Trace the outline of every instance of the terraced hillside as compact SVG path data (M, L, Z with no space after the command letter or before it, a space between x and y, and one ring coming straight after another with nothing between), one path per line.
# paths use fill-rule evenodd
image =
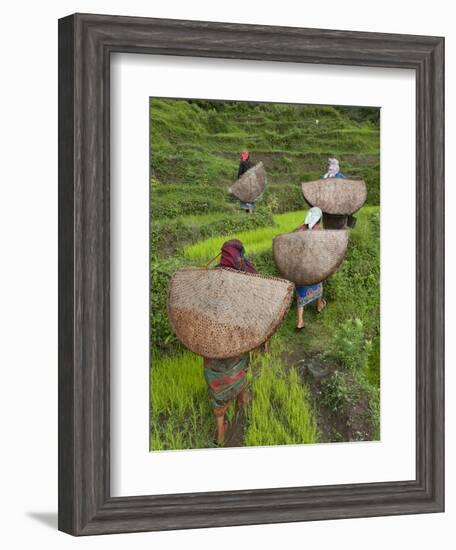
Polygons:
M302 209L302 199L297 183L319 178L325 170L328 156L340 158L342 170L345 174L366 180L368 188L368 204L379 205L379 123L377 110L366 109L363 117L362 109L352 110L327 106L302 106L279 104L260 104L152 99L151 104L150 136L153 153L151 157L151 181L175 185L174 192L188 193L192 189L210 186L209 207L219 210L224 202L232 205L225 189L237 175L239 151L249 149L255 162L263 161L268 175L268 191L265 201L272 206L273 213ZM193 204L199 212L201 206L196 196ZM156 199L160 203L161 191L157 190Z
M271 251L272 236L293 229L303 221L306 207L299 186L302 181L320 178L329 156L339 157L342 171L348 176L363 178L368 185L368 201L358 214L358 224L351 234L348 254L340 270L324 284L328 305L322 315L316 315L312 306L306 308L307 327L303 333L294 333L294 306L280 330L273 339L268 354L253 353L249 376L254 399L244 415L230 414L231 425L227 445L262 445L376 439L379 432L379 113L376 109L151 99L150 115L151 165L150 175L151 237L151 450L205 447L213 446L213 421L203 375L201 358L183 349L170 330L166 310L166 289L170 275L181 265L204 265L215 256L224 240L235 237L243 239L248 254L261 273L277 274ZM239 151L250 149L253 162L263 161L268 175L267 190L252 217L239 211L239 205L226 191L237 175Z

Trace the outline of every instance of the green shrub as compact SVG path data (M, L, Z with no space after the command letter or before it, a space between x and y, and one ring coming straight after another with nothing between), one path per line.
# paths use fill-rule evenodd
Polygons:
M372 340L379 335L380 297L380 258L379 235L379 220L378 209L371 207L364 207L360 212L356 214L357 222L355 229L350 231L349 241L347 253L338 271L325 282L324 289L325 294L331 307L326 310L323 319L328 326L337 326L349 319L361 319L366 338Z
M152 259L151 265L150 296L150 329L151 347L164 350L177 346L177 340L171 330L167 313L167 291L169 280L174 271L187 264L185 258L176 257L172 257L167 259Z
M380 336L376 336L373 340L369 355L368 362L368 370L367 377L369 382L373 387L378 388L380 387Z
M363 322L358 318L348 320L337 328L334 332L334 347L337 351L337 356L341 364L346 368L350 370L364 370L367 368L371 344L371 340L365 340L364 335Z
M340 412L345 406L350 397L350 391L343 374L336 370L331 377L323 380L320 384L320 399L322 404L332 412L335 413Z
M273 213L282 213L290 211L302 210L306 206L303 197L299 184L276 183L278 184L269 184L264 195L264 201L266 205L270 207Z

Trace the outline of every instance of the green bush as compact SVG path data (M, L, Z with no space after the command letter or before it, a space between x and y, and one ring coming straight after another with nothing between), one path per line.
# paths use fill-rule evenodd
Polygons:
M372 340L379 335L380 301L380 258L379 235L379 216L377 210L365 206L357 216L357 225L350 233L347 253L338 271L325 282L324 289L325 294L331 307L325 312L324 321L328 326L337 326L349 319L361 318L366 338Z
M348 320L337 328L334 332L334 346L337 351L337 356L341 364L346 368L350 370L364 370L367 368L371 344L371 340L365 340L364 335L363 322L358 318Z
M333 375L328 378L323 380L320 384L320 399L322 404L332 412L335 413L339 412L343 409L350 397L350 390L343 374L336 370Z
M167 313L167 292L168 284L172 274L181 267L187 265L186 259L178 257L172 257L167 259L152 259L151 265L150 296L150 329L151 347L157 349L169 349L177 346L177 340L171 330Z
M305 207L305 203L303 197L300 185L283 183L281 184L269 184L264 195L264 201L266 205L270 207L273 213L283 213L289 211L301 210Z

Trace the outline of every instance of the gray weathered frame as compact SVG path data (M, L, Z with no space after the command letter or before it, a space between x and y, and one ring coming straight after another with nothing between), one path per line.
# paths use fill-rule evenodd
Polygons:
M444 38L433 37L125 17L76 14L59 20L59 529L74 535L127 532L436 512L444 511L444 220ZM109 154L110 54L114 52L141 53L415 69L416 73L416 399L416 479L395 482L111 498L110 493L110 328L109 283L110 271Z

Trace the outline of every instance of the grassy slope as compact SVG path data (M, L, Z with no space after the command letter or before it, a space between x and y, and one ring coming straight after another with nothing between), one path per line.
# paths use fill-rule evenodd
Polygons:
M151 111L151 160L151 254L152 266L151 319L152 355L151 446L155 449L208 447L212 445L213 423L200 359L182 348L170 331L166 314L166 287L170 274L181 265L198 265L214 257L224 240L235 235L243 240L260 272L276 274L271 252L271 238L302 223L304 205L298 182L319 177L330 154L338 156L346 175L366 178L370 205L378 204L379 132L377 123L351 117L331 107L291 107L284 105L253 107L246 104L240 106L153 99ZM291 364L284 369L283 348L304 354L321 353L335 357L343 369L338 386L333 384L322 397L334 404L347 389L346 379L355 377L362 392L373 391L373 414L377 414L379 374L379 289L378 208L365 206L358 215L358 227L351 233L349 252L340 270L324 287L329 303L324 315L316 316L311 307L306 310L307 327L305 337L296 342L293 309L274 340L269 354L254 360L250 375L254 398L248 413L245 444L301 443L319 440L307 387ZM246 147L253 151L255 161L264 160L268 175L268 191L253 218L239 213L236 202L225 191L237 173L238 151ZM354 355L363 359L364 365L343 365L343 358Z
M303 223L305 210L298 211L275 215L274 218L275 225L271 227L265 227L253 230L229 233L198 242L184 249L184 256L194 263L198 264L207 261L215 256L220 249L224 241L228 239L235 238L240 239L243 243L248 254L257 254L270 249L272 240L277 235L282 233L291 231Z
M174 183L174 190L193 188L192 193L210 185L212 196L224 191L223 203L233 205L224 188L234 180L237 173L239 151L245 148L251 149L254 162L263 161L268 174L269 191L264 200L275 202L276 211L301 209L302 201L297 184L303 181L318 178L326 166L327 157L332 155L340 158L342 171L351 176L365 178L368 188L368 203L379 204L379 130L378 123L367 121L360 122L343 114L336 108L329 106L303 106L238 103L192 102L173 100L151 99L150 144L154 153L151 158L151 175L154 180L168 184ZM155 202L160 204L162 189L156 192ZM219 208L220 199L211 204L210 209Z
M326 399L334 403L334 392L346 391L345 399L350 399L350 389L344 389L345 377L355 371L357 387L361 386L361 391L375 392L370 401L378 400L379 363L375 345L363 355L365 341L379 342L378 306L379 302L379 260L377 207L366 207L359 213L357 227L352 231L347 257L340 269L326 284L325 292L328 299L328 305L323 315L317 315L312 307L306 310L307 329L297 342L294 330L294 307L272 343L270 353L265 356L256 356L253 361L250 378L254 398L248 412L248 420L245 438L245 445L294 444L315 442L319 439L307 387L299 382L296 371L291 364L287 370L281 369L281 354L284 350L299 351L300 357L321 352L340 361L344 358L341 340L348 348L348 356L364 357L371 362L352 368L348 365L344 374L339 378L341 387L328 387ZM154 450L208 447L213 446L213 421L202 371L202 359L190 352L179 350L167 355L156 355L152 360L151 446ZM296 226L302 218L302 211L274 217L285 231ZM218 246L212 238L197 244L210 256ZM256 263L271 253L264 250L264 243L260 240L260 247L252 257ZM352 319L359 319L360 325L357 335L349 326L343 327ZM277 274L270 258L267 262L271 274ZM366 378L373 382L369 388L365 382ZM270 244L270 236L266 240Z
M188 351L182 351L168 355L157 355L152 358L151 385L151 432L150 445L153 450L204 448L214 447L214 422L203 374L202 358ZM317 442L317 429L307 389L300 381L295 370L283 371L280 356L282 345L278 337L271 344L269 354L252 354L248 378L253 397L251 405L248 409L248 425L245 435L245 445L298 444ZM232 406L228 412L228 420L232 419L234 411Z

